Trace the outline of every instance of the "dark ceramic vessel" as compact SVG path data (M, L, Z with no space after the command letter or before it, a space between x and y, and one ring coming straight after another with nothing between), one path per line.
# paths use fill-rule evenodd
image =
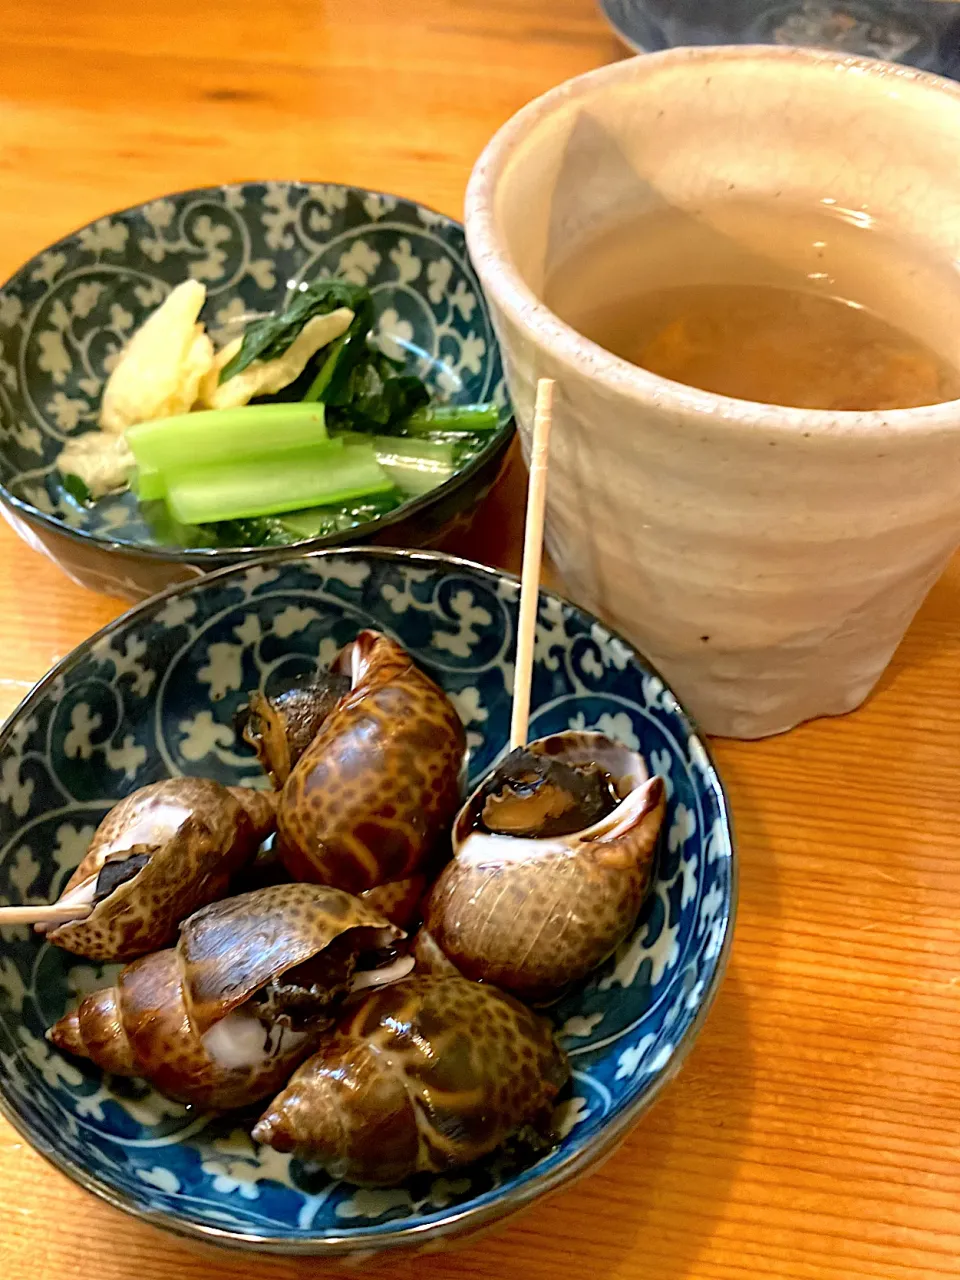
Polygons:
M468 261L461 224L409 200L336 184L265 182L190 191L164 197L103 218L48 248L22 267L0 290L0 510L25 540L57 562L72 579L95 590L133 600L214 569L271 555L262 548L184 548L167 545L144 520L133 494L106 498L85 509L66 493L55 462L66 437L95 427L102 388L115 353L174 285L191 275L205 284L208 295L202 318L214 336L240 314L277 308L299 280L332 274L368 285L377 297L377 338L452 402L496 401L502 422L481 453L444 485L378 519L334 535L297 544L303 550L367 541L430 548L471 519L477 505L498 477L513 435L499 353L482 293Z
M947 76L960 77L960 4L942 0L600 0L601 9L625 42L639 52L652 52L680 45L771 44L814 46L841 52L899 62Z

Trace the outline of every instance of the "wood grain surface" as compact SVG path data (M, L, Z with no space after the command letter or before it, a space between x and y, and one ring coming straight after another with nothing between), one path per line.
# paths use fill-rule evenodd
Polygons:
M373 1264L373 1276L545 1280L584 1274L599 1280L960 1277L960 564L955 563L931 595L871 702L854 715L760 743L716 743L740 838L741 900L737 934L726 985L684 1072L614 1158L596 1175L532 1210L516 1224L455 1255ZM55 237L108 210L175 189L246 178L290 177L347 181L406 194L458 216L471 164L491 133L528 99L563 79L621 56L589 0L210 0L0 0L0 277ZM58 1174L0 1121L0 1273L8 1280L294 1277L326 1273L314 1262L273 1262L226 1254L202 1254L95 1201ZM2 527L0 531L0 712L6 714L47 667L122 609L120 603L80 590ZM517 461L461 552L517 567L524 472Z

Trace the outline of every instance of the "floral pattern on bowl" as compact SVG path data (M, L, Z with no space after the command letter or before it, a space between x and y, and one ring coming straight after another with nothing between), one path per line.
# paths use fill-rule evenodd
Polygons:
M544 591L539 611L530 735L594 726L639 749L668 785L669 805L655 887L632 937L598 973L549 1010L573 1063L573 1086L557 1114L562 1144L538 1161L505 1151L447 1177L420 1176L393 1190L358 1190L251 1141L243 1118L199 1116L159 1096L140 1082L105 1079L94 1067L64 1058L44 1040L44 1031L78 996L104 983L112 971L54 949L25 929L5 930L0 960L0 1101L7 1116L37 1148L85 1186L140 1216L191 1236L280 1252L355 1253L399 1245L430 1246L508 1215L538 1195L585 1170L621 1139L684 1059L720 982L731 937L736 893L732 838L722 787L704 744L670 691L629 645L581 610ZM0 734L0 897L11 903L46 901L57 895L108 806L133 789L164 776L190 773L250 784L261 776L251 752L236 744L231 720L249 690L326 662L365 624L397 637L450 694L467 727L472 781L494 762L508 738L518 589L514 578L448 556L357 549L227 570L141 605L76 650L31 693Z
M772 0L635 0L600 0L600 9L626 44L639 52L651 52L682 45L767 44L809 46L904 63L947 76L960 77L958 42L960 31L960 4L945 0Z
M278 307L301 280L330 274L370 286L378 304L377 339L388 355L404 357L438 394L454 402L495 401L502 409L502 426L476 460L441 487L381 519L303 547L363 541L386 530L398 544L430 544L457 513L475 504L495 479L512 434L499 354L485 303L467 256L460 224L409 200L336 184L265 182L187 191L101 218L39 254L0 289L0 502L8 519L34 545L49 553L86 585L136 599L200 571L263 555L262 550L167 547L143 519L133 494L105 498L87 509L66 493L55 460L68 436L96 426L102 387L124 343L173 286L189 276L204 283L209 293L202 317L216 340L241 316Z

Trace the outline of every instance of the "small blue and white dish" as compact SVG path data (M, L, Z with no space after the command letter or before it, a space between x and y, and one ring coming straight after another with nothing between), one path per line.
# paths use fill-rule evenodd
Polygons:
M683 45L773 44L808 46L902 63L950 77L960 78L960 4L951 0L600 0L600 9L624 42L636 52L652 52Z
M81 994L105 983L111 972L51 947L25 928L4 930L0 943L0 1108L27 1140L75 1181L137 1217L196 1240L273 1253L364 1257L395 1247L436 1250L446 1242L476 1233L586 1172L619 1143L683 1063L718 990L731 944L736 900L736 862L724 791L704 742L670 690L631 646L589 615L547 591L540 597L530 736L576 727L597 728L643 752L652 770L665 778L669 802L654 888L632 937L603 968L549 1010L573 1065L573 1081L557 1118L562 1142L540 1158L505 1150L448 1177L422 1176L389 1191L358 1190L251 1141L243 1116L211 1118L166 1101L140 1082L105 1078L90 1065L62 1057L43 1037L46 1030ZM194 774L239 784L260 776L254 756L235 742L232 719L251 688L325 663L365 625L393 635L448 692L467 726L472 781L488 769L508 740L518 586L514 577L440 554L358 548L235 567L174 588L134 609L75 650L37 685L0 733L0 899L17 905L55 899L108 807L139 786L169 775Z
M174 285L191 276L206 285L207 299L201 318L215 339L240 315L279 308L300 280L334 275L370 287L378 312L376 335L451 404L493 401L501 407L500 426L480 453L442 485L386 514L347 531L298 543L299 550L380 540L395 546L435 546L452 527L465 523L499 475L514 432L497 344L485 301L468 258L461 224L410 200L344 185L272 181L192 190L166 196L101 218L39 253L0 288L0 512L35 549L45 552L81 585L133 601L208 571L269 556L263 548L166 546L145 521L132 492L82 507L67 492L55 464L65 438L96 426L100 397L112 357Z

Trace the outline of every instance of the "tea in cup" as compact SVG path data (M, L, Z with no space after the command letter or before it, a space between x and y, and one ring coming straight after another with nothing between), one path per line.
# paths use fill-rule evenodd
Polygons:
M466 218L469 248L492 309L523 440L528 445L536 380L547 375L556 381L547 506L547 546L571 594L640 644L709 732L747 738L773 734L814 716L850 711L870 693L914 614L960 539L960 86L904 67L799 48L680 48L607 66L562 85L524 108L491 140L470 178Z

